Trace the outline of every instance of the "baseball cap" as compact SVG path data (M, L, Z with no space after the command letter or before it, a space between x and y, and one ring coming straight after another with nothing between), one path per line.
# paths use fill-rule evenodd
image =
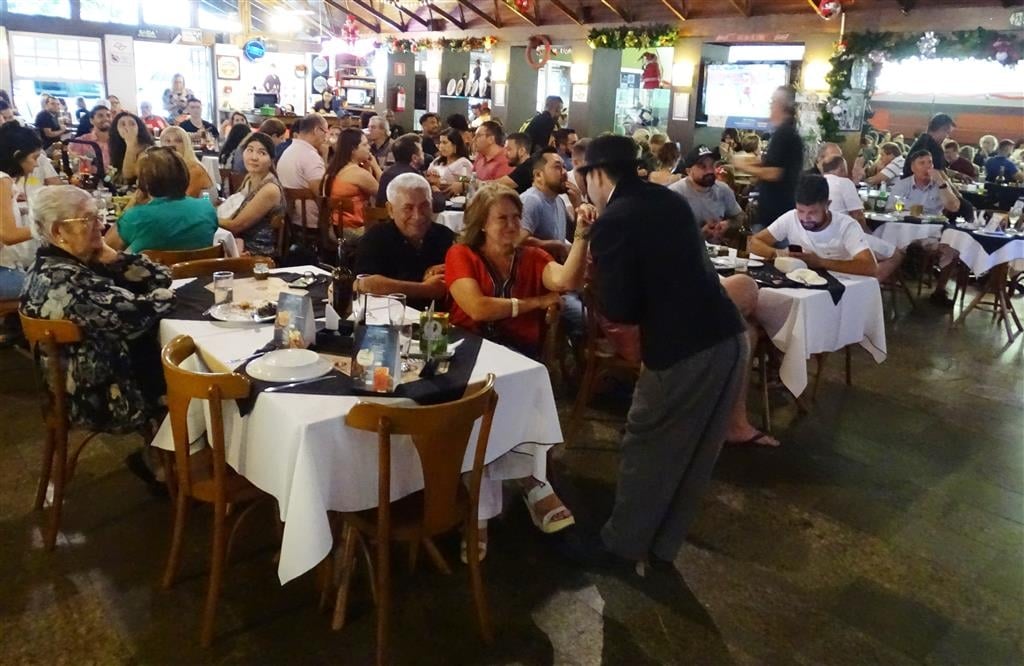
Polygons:
M704 145L698 145L689 151L685 156L683 162L683 167L689 169L702 159L706 157L714 159L714 155L711 149Z

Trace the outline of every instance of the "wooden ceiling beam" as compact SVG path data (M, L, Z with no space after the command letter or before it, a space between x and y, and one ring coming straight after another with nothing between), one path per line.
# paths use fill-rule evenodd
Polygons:
M421 17L413 11L399 4L397 7L400 13L405 14L414 20L418 22L427 28L431 30L431 25L429 21Z
M731 0L732 5L745 17L750 17L752 13L752 0Z
M345 16L351 15L354 19L375 33L380 34L381 30L379 23L372 23L366 19L350 11L333 0L324 0L326 4L338 10Z
M460 7L464 7L470 10L495 28L501 28L502 24L499 16L493 17L477 7L469 0L455 0L459 3Z
M540 27L539 8L539 0L534 0L534 11L537 16L532 16L518 9L511 0L503 3L506 9L507 9L520 18L525 21L536 27Z
M675 0L661 0L664 5L680 20L683 21L687 20L689 13L688 0L679 0L677 7Z
M621 19L627 22L631 22L622 11L618 7L608 0L601 0L601 4L610 10L615 14Z
M363 0L345 0L354 4L370 14L379 20L384 22L390 25L400 32L405 32L407 27L407 26L392 19L376 9L371 5Z
M568 7L562 0L549 0L551 4L573 21L579 25L584 25L585 21L578 15L570 9Z
M464 17L460 20L436 6L435 4L427 4L428 10L441 16L460 30L465 30L467 27Z

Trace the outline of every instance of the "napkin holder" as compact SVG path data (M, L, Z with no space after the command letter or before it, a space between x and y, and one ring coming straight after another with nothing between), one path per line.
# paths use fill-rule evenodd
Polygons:
M312 345L316 340L316 326L311 297L309 294L298 294L283 292L278 297L277 315L275 319L274 342L279 348L298 347L306 348Z

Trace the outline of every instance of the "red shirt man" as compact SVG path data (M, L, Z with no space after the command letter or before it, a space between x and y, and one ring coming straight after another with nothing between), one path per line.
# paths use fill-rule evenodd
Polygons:
M505 140L503 128L496 121L488 121L481 124L477 129L474 136L474 146L476 150L477 156L474 162L474 171L477 178L482 181L489 181L496 180L511 173L514 168L509 165L504 146Z

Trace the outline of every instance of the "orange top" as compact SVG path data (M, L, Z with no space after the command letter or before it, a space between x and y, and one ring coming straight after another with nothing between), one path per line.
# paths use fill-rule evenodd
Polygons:
M352 201L353 207L353 212L337 210L333 213L333 223L337 226L342 226L348 228L361 228L364 224L364 208L368 200L361 188L336 176L331 186L330 199L347 199Z

